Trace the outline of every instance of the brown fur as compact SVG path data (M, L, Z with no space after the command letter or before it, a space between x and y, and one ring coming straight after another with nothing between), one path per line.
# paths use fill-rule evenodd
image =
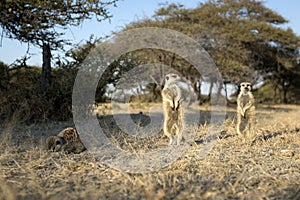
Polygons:
M249 131L252 136L254 135L254 124L255 110L254 101L255 103L254 97L251 91L252 88L251 83L247 82L242 82L240 85L240 92L237 99L237 133L240 134L245 131L247 125L249 125ZM241 131L241 126L242 122L246 124L244 129L242 130Z
M183 136L182 135L184 125L183 116L183 112L181 102L181 94L179 86L175 84L180 80L180 77L176 74L167 74L165 77L165 85L162 91L163 104L164 114L164 134L170 139L169 144L173 144L173 139L177 138L176 139L177 145L179 145L181 141Z
M60 151L64 151L68 153L80 153L86 150L86 148L83 144L79 137L79 135L76 129L74 128L67 128L63 130L56 136L51 136L47 138L46 143L48 150L54 151L56 152Z

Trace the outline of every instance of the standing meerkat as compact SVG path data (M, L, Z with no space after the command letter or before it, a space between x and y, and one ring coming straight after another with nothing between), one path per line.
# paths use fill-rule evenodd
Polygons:
M73 152L74 153L80 153L86 150L86 148L83 144L79 137L79 135L76 129L74 128L67 128L63 130L56 136L51 136L47 138L46 143L48 150L55 151L55 152L62 151L69 153Z
M252 136L254 135L254 120L255 114L254 97L251 91L252 87L251 83L247 82L242 82L240 85L240 92L237 99L237 133L240 134L245 130L247 125L249 125L249 131ZM244 127L242 131L241 130L242 121L244 123Z
M173 144L173 139L177 138L176 139L177 145L180 145L182 138L184 123L183 112L181 102L182 100L181 95L181 91L178 85L177 84L181 79L179 75L172 73L165 75L165 84L163 89L162 90L163 109L164 111L164 124L163 128L164 134L170 139L169 144Z

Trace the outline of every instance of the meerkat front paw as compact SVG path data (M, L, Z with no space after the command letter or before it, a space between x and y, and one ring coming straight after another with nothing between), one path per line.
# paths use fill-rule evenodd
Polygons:
M245 113L242 109L241 114L241 115L244 119L245 116Z
M175 103L174 102L170 102L170 106L173 111L175 108Z
M179 104L178 100L177 102L176 100L174 103L174 110L178 110Z

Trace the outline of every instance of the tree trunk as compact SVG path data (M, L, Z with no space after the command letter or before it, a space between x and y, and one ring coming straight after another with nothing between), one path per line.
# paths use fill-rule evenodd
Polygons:
M227 87L227 83L224 81L224 86L225 94L226 102L229 102L228 95Z
M201 94L202 90L201 92L201 86L202 82L201 81L203 80L199 79L198 82L198 98L197 96L199 103L200 106L202 103Z
M220 100L221 94L221 92L223 87L223 83L220 79L219 82L219 86L217 91L216 104L220 104L221 103L221 104L225 103L226 105L226 99L225 102L221 102L219 101L222 101L222 97Z
M284 104L287 104L288 103L287 94L287 89L284 89L283 93L284 91L283 96L283 100Z
M201 105L202 104L201 97L201 79L199 79L195 78L194 80L190 80L192 86L195 93L196 93L196 97L198 102L198 105ZM188 95L192 96L191 94Z
M153 97L152 102L156 102L159 95L159 92L157 90L158 85L155 83L153 83L152 88Z
M212 93L214 82L214 81L212 78L210 81L209 93L208 94L207 101L210 101Z
M47 94L48 92L48 88L51 83L51 52L50 45L47 43L43 43L42 51L43 57L42 72L41 89L43 94Z
M277 93L277 86L275 83L274 87L273 91L274 90L273 100L273 103L276 103Z
M284 80L282 84L283 90L283 103L286 104L288 103L287 95L288 89L288 83L287 85L285 81Z

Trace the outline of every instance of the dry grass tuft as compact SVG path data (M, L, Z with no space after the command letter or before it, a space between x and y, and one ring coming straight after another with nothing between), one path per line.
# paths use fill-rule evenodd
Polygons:
M261 106L257 109L256 136L252 138L246 138L235 135L235 115L229 110L229 117L221 126L221 132L218 137L211 140L205 140L206 131L210 127L210 123L202 123L190 148L184 155L175 162L157 172L138 174L125 173L109 168L101 163L87 152L79 154L49 153L44 149L43 142L47 136L54 135L60 130L68 126L72 126L72 122L58 123L37 124L28 126L16 124L2 128L2 135L9 136L9 140L2 139L0 149L0 199L300 199L300 123L299 118L300 106ZM148 151L165 143L165 137L161 134L151 137L148 142L143 143L116 131L111 133L110 138L114 143L124 149L134 151L141 150ZM204 157L200 156L201 150L205 145L205 141L209 143L214 141L214 146ZM103 123L110 118L101 119ZM107 130L111 128L108 122Z

